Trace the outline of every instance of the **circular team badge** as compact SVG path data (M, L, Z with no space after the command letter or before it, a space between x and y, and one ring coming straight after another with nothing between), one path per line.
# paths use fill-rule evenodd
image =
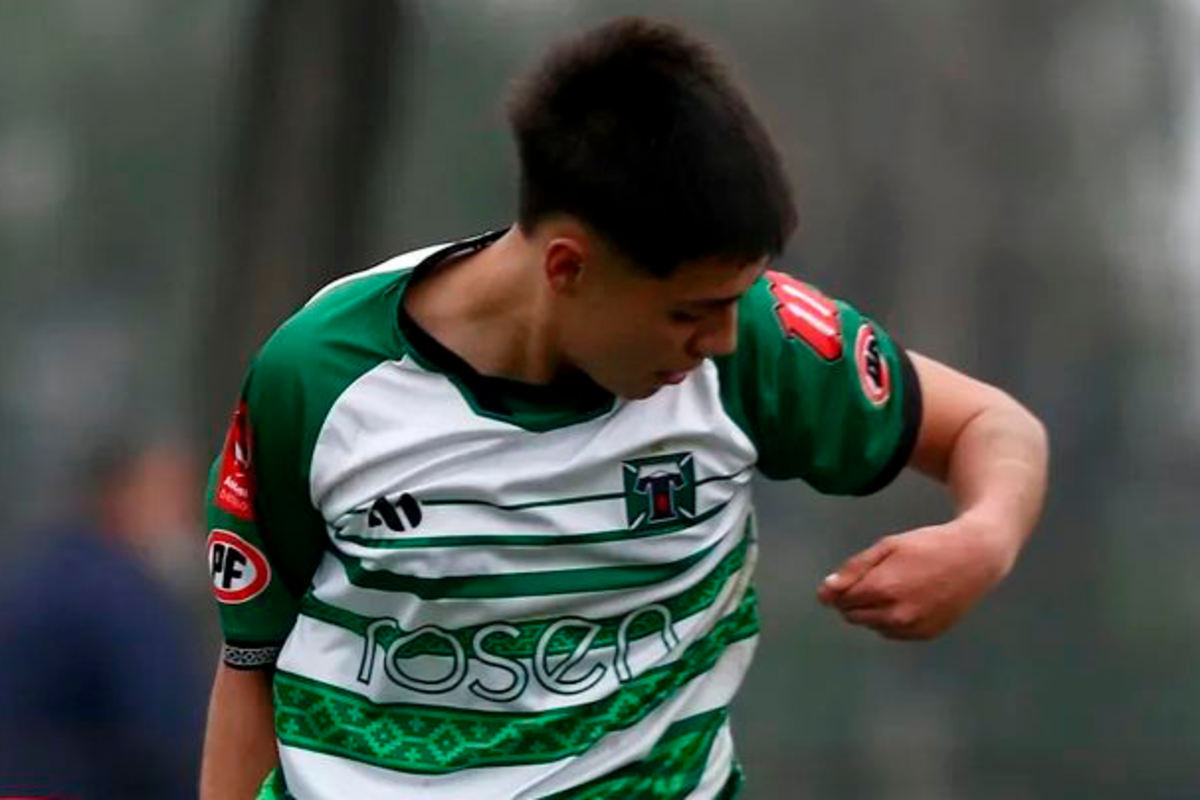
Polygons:
M875 406L883 406L890 397L892 389L890 372L887 361L880 350L878 339L872 326L864 323L857 333L855 347L855 359L861 387L868 400Z
M209 535L207 546L213 593L219 602L229 604L243 603L261 594L270 582L270 567L263 554L243 538L228 530L214 528Z

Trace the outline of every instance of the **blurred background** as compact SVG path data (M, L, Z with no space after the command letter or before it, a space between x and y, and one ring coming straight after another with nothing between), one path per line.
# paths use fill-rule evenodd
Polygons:
M1012 577L958 628L934 644L893 644L844 625L814 602L816 582L847 555L881 535L946 517L946 498L925 480L910 476L865 502L823 498L801 485L762 485L764 642L734 715L750 798L1179 798L1200 796L1200 349L1200 0L909 0L758 0L734 3L711 0L355 0L3 0L0 9L0 580L0 793L32 789L30 768L58 770L90 797L192 797L205 692L217 657L216 615L206 595L199 477L216 449L249 356L266 335L321 284L405 250L507 224L514 213L515 163L501 110L506 87L551 40L614 16L635 12L679 22L717 45L781 144L802 208L802 229L779 266L865 308L908 345L1009 389L1048 422L1054 448L1053 487L1045 520Z

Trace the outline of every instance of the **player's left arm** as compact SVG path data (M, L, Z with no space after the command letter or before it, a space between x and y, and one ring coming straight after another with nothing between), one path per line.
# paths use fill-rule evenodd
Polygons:
M926 357L909 353L921 386L923 409L917 440L908 465L946 484L955 501L958 515L947 523L887 536L849 559L823 582L817 593L822 602L838 610L849 623L867 626L892 639L929 639L945 631L1012 569L1018 554L1039 519L1047 484L1048 444L1045 428L1035 416L1005 393Z

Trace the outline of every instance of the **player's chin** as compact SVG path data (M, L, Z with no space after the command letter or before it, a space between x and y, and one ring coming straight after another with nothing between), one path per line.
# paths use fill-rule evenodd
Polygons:
M622 386L614 391L614 393L626 400L640 400L649 398L663 388L665 383L659 380L653 379L637 381L631 381Z
M613 393L626 400L636 400L647 399L665 387L681 383L687 372L660 371L649 373L646 377L635 380L622 381L621 385L610 388Z
M615 393L626 400L640 400L649 398L656 393L662 388L662 384L655 384L650 386L632 387Z

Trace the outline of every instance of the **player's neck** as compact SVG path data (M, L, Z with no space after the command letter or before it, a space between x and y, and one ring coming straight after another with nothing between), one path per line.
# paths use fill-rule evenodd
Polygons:
M482 374L538 384L552 381L560 366L553 328L545 309L544 288L529 244L517 226L513 226L497 241L480 251L439 267L405 293L406 310L424 330Z

